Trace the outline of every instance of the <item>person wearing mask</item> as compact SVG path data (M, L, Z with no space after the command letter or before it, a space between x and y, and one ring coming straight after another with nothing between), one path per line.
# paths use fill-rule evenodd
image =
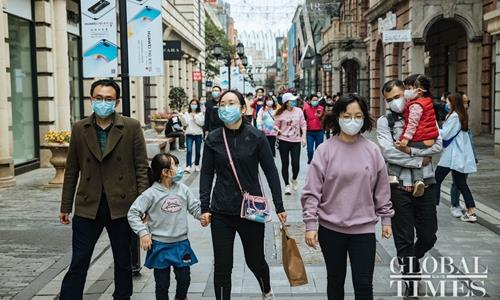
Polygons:
M207 137L204 148L200 181L200 194L202 219L211 221L211 228L214 258L214 283L216 300L228 300L231 296L231 275L233 264L233 250L235 234L238 233L242 242L246 264L255 276L259 284L263 299L268 300L274 299L270 284L270 271L264 255L264 238L265 224L253 221L240 217L242 200L242 190L252 195L263 195L262 188L259 178L259 164L264 172L271 190L274 206L280 222L285 222L287 216L282 201L279 177L267 139L262 132L242 120L246 107L244 98L238 91L230 90L222 94L219 103L219 115L225 126L212 131ZM234 160L234 172L231 166L228 156L228 150ZM216 181L213 187L213 181L216 174Z
M276 137L277 133L274 127L275 115L277 110L277 106L273 96L268 96L266 99L266 104L264 108L260 110L257 116L257 128L263 132L267 138L274 158L276 155Z
M341 97L331 114L326 116L324 122L325 128L333 130L333 137L318 147L311 164L301 199L304 223L306 227L305 240L308 246L316 248L318 241L325 260L327 272L327 295L329 300L343 300L345 295L344 290L348 254L351 267L355 299L373 299L373 278L376 250L375 226L381 218L382 228L382 237L388 239L392 236L391 218L394 214L390 200L390 188L384 159L377 145L360 134L372 129L373 125L368 106L363 98L355 94L348 94Z
M464 208L460 204L460 192L453 181L450 190L450 198L451 202L450 211L451 215L459 219L464 213ZM468 133L473 150L475 161L477 165L478 163L477 151L474 144L471 130L469 127ZM465 109L468 110L470 102L470 98L466 94L461 92ZM450 112L445 102L445 109L446 114ZM465 178L468 179L468 174L465 174ZM449 98L447 94L446 99Z
M308 102L304 103L304 114L307 125L307 145L308 165L312 160L315 149L323 142L324 138L324 132L322 128L322 119L324 115L324 107L319 105L319 101L317 95L311 95Z
M246 106L245 119L249 124L252 124L253 122L254 109L252 108L253 100L253 93L247 93L245 99Z
M166 124L165 129L165 136L168 138L178 138L179 146L179 150L181 151L185 151L185 137L184 126L185 120L183 120L183 115L178 113L174 111L173 113Z
M404 97L405 85L401 80L390 80L383 85L382 92L386 102L387 111L385 115L380 117L377 122L377 140L386 161L389 165L393 164L401 166L400 184L391 186L391 200L395 214L392 220L392 228L394 235L394 241L399 264L402 269L402 274L409 279L405 283L405 297L411 297L417 293L415 280L419 281L420 277L411 278L420 272L420 265L419 260L435 245L437 228L436 201L434 189L436 183L432 163L432 156L439 153L442 148L442 140L439 136L432 147L424 149L412 148L408 146L404 147L396 147L395 142L399 140L404 128L404 120L403 113L406 101ZM424 174L424 182L426 186L424 193L421 197L413 197L413 182L411 169L421 168Z
M218 108L217 104L222 90L219 86L213 86L211 94L211 99L206 102L205 107L205 120L203 129L206 137L210 131L214 130L214 129L222 127L224 125L218 116Z
M292 188L295 192L298 188L298 184L297 180L300 169L300 157L301 145L306 146L306 123L303 111L297 107L297 101L298 97L290 93L285 93L282 98L283 104L277 111L275 115L275 128L279 142L279 149L282 166L282 174L285 185L285 195L291 195ZM289 174L289 169L290 159L291 157L292 173L291 187L290 185Z
M202 111L201 113L200 102L196 99L194 99L190 102L188 110L184 115L184 119L187 125L186 131L187 151L186 163L187 165L185 171L187 174L194 170L196 172L200 171L201 145L203 138L204 115ZM195 144L195 162L194 169L192 164L193 144Z
M256 96L253 103L252 103L251 107L253 111L253 122L254 126L257 126L256 121L257 115L261 108L265 105L265 101L264 90L263 88L258 88L256 91Z
M62 281L59 299L64 300L82 299L88 271L95 246L105 227L108 234L113 255L115 289L113 299L130 299L133 291L131 257L131 242L135 247L137 236L131 241L131 229L127 220L127 212L136 198L149 187L147 152L141 124L137 120L122 116L114 111L120 102L120 86L112 79L102 79L92 83L90 90L92 115L73 124L66 163L59 216L60 223L66 225L72 224L72 254L70 266Z
M396 146L400 146L404 147L410 145L411 147L424 149L432 146L439 135L439 131L430 91L430 79L421 74L415 74L410 76L404 81L406 89L404 96L406 100L403 115L405 119L404 124L404 131L399 141L396 142ZM414 187L413 192L415 197L419 197L423 195L425 187L422 170L419 167L412 170L412 177L414 181ZM397 185L399 182L399 175L402 169L397 165L389 165L389 175L391 184Z
M468 124L468 115L463 102L463 96L458 93L453 93L448 97L447 106L448 114L440 132L444 141L444 149L436 169L436 196L439 204L441 189L441 183L451 171L454 184L463 196L466 206L466 212L459 218L465 222L477 222L475 203L472 194L467 184L467 179L466 174L475 173L477 169L472 144L468 133L469 129Z

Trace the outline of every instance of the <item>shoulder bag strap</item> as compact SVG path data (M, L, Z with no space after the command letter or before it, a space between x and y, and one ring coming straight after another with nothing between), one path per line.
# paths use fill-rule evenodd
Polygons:
M236 179L240 189L241 193L244 194L244 192L241 184L239 180L239 178L237 174L236 169L233 162L232 157L227 141L225 130L224 126L222 129L224 142L228 156L230 165L232 169L234 175Z

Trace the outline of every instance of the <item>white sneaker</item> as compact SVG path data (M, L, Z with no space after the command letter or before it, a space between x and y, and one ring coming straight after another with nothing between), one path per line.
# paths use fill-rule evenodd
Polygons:
M187 173L191 173L192 169L190 166L189 166L185 168L184 172Z
M293 190L297 191L298 189L298 182L297 180L293 180L292 178L291 183Z
M195 172L200 172L201 169L199 165L196 165L194 169L195 169Z
M267 294L263 294L262 297L263 300L275 300L274 294L273 294L272 290Z
M291 190L290 185L286 185L285 188L285 195L291 195Z
M471 213L467 212L460 217L461 221L468 222L475 222L477 221L477 217L475 213Z
M456 207L452 206L451 208L450 206L450 212L452 216L456 218L460 218L463 214L463 211L461 206Z

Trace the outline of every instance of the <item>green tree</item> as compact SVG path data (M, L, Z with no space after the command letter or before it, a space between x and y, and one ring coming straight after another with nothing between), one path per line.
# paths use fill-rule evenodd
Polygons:
M177 112L181 112L182 109L187 103L188 98L183 88L179 87L175 87L170 90L169 94L169 98L170 100L169 105L171 109Z
M219 74L219 68L217 63L216 65L216 59L213 53L213 49L216 44L220 45L222 49L222 56L220 59L226 60L228 56L234 57L236 51L236 47L230 44L228 40L224 31L216 26L210 18L206 18L205 25L205 41L207 53L206 62L206 73L212 73Z

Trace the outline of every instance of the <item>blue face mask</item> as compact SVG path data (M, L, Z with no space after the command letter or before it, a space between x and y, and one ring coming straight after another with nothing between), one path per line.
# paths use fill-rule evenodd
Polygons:
M292 107L297 107L297 101L295 100L291 100L289 101L291 106Z
M190 106L192 111L196 111L198 109L198 105L194 104L193 104Z
M184 173L184 171L179 169L177 169L176 174L173 178L172 176L172 181L175 182L180 182L182 180Z
M113 101L92 101L92 109L98 117L104 119L108 117L115 112L115 102Z
M211 94L214 99L217 99L219 97L220 93L215 91L214 90Z
M319 102L315 100L313 101L311 101L312 108L313 107L314 107L318 106Z
M236 123L241 117L241 113L240 106L236 105L229 105L231 106L219 107L218 111L218 115L220 119L225 123L223 124L230 125Z
M450 107L448 103L446 103L444 107L444 111L447 113L449 113L450 109Z

